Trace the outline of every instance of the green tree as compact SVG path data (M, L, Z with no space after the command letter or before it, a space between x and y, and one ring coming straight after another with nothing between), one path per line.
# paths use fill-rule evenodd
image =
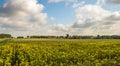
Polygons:
M10 38L13 37L9 34L0 34L0 38Z
M69 38L70 37L69 34L68 35L67 33L65 38Z

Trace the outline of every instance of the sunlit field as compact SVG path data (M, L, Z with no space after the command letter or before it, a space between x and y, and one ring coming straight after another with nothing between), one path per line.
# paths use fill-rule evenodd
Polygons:
M75 39L9 39L1 40L0 38L0 66L119 66L120 64L120 40L106 40L98 39L100 40L94 39L81 40Z

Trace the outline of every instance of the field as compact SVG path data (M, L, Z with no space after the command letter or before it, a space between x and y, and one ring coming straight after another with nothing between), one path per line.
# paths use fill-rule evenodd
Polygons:
M5 40L0 39L0 66L120 66L120 40L112 40L114 39L107 40L103 39L105 40L100 39L98 40L92 39L80 40L68 39L3 39Z

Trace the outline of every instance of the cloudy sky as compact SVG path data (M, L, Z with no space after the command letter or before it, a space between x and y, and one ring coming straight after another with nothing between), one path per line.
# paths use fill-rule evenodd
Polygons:
M64 35L68 33L68 34L75 35L99 35L97 34L104 35L120 35L120 0L0 0L0 33L8 33L14 35L12 36L17 36L21 35L25 36L30 35Z

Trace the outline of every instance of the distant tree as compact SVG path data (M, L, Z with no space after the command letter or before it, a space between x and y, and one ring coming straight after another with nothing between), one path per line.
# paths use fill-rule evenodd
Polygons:
M30 38L48 38L48 36L30 36Z
M69 34L68 35L67 33L65 38L69 38L70 37Z
M112 35L111 37L114 39L120 39L120 35Z
M96 39L100 39L100 35L97 35Z
M27 36L27 38L30 38L30 36Z
M73 39L80 39L82 37L75 35L74 35L70 38Z
M25 38L23 36L19 36L16 38Z
M0 34L0 38L10 38L13 37L9 34Z
M56 38L64 38L64 36L56 36Z
M103 35L102 37L101 35L101 39L112 39L112 36L107 35Z

